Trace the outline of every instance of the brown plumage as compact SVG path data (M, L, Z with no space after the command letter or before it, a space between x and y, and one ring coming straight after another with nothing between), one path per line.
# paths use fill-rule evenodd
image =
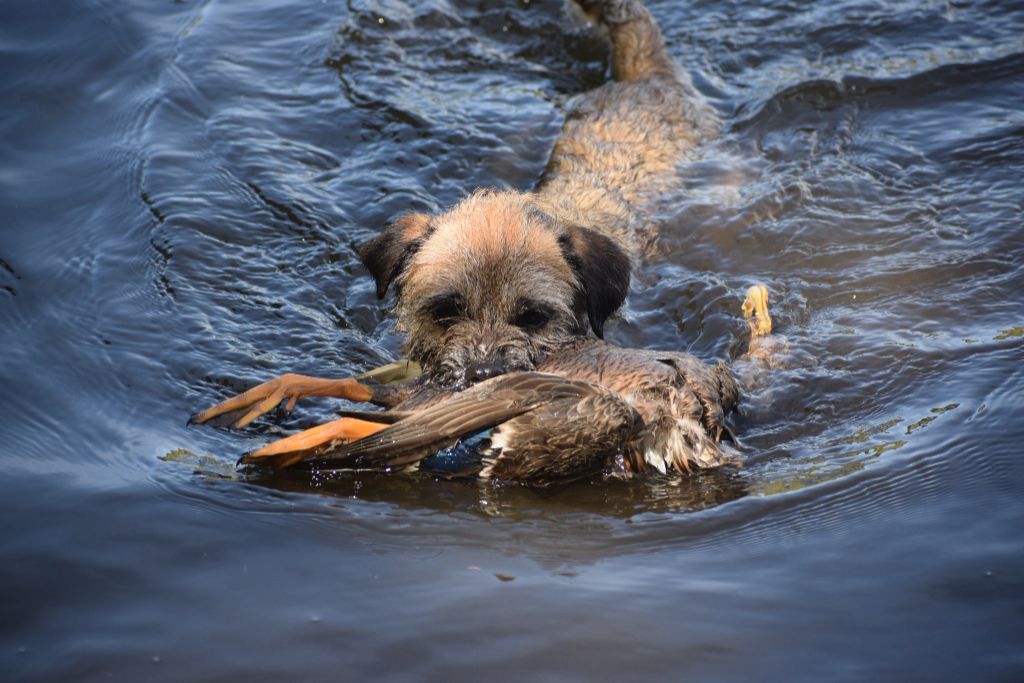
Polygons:
M467 453L457 471L448 476L468 476L547 483L594 474L614 461L615 455L636 451L632 442L640 435L644 424L637 411L614 392L594 384L543 373L515 373L488 380L417 411L371 435L348 443L331 442L306 450L300 463L320 469L405 469L468 438L484 433L484 438L475 452ZM292 465L292 454L275 449L270 455L252 454L242 459L249 464Z
M486 380L460 392L402 361L354 378L326 379L287 374L225 401L192 418L196 423L240 413L239 427L287 400L288 410L303 396L332 396L384 406L385 411L341 411L345 417L282 439L243 457L241 463L282 468L299 465L324 469L404 469L436 464L441 454L461 456L460 466L439 474L547 483L586 476L612 466L619 459L631 471L689 472L692 468L714 468L729 461L729 449L720 442L724 439L737 443L725 420L740 400L737 384L723 363L712 366L682 352L620 348L592 338L574 337L556 343L538 363L537 371L513 373ZM759 285L750 288L742 308L751 332L750 347L740 366L755 360L766 367L773 365L772 325L766 287Z
M455 394L426 381L399 388L371 387L372 401L389 402L401 391L402 401L384 413L348 411L347 417L279 441L242 458L244 464L287 467L299 464L320 469L380 469L413 467L440 452L476 438L462 454L466 466L445 475L546 483L587 476L612 466L620 455L628 469L644 472L649 466L663 473L720 466L729 460L720 442L723 436L733 439L724 419L738 401L738 389L724 364L712 367L685 353L618 348L597 340L580 338L567 342L541 362L538 371L502 375Z

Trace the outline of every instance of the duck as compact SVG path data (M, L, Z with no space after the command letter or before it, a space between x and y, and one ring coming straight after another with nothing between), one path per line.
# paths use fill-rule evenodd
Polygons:
M684 352L626 348L590 337L572 337L554 346L533 371L500 375L459 391L436 384L409 360L397 361L354 377L327 379L287 374L192 416L188 422L199 424L228 417L238 429L285 401L289 411L303 396L332 396L386 407L382 411L341 410L339 418L278 440L244 455L237 463L244 467L280 469L422 471L441 477L504 480L543 485L580 478L614 468L637 474L681 475L734 463L741 444L726 421L740 401L740 388L731 370L722 362L712 365ZM750 333L747 352L736 359L738 368L772 368L785 353L786 339L774 333L766 286L758 283L748 289L741 309Z
M738 441L725 420L739 402L739 390L724 362L712 366L684 352L623 348L598 339L579 337L562 342L532 372L517 372L488 379L456 393L421 379L412 388L404 387L404 400L386 411L343 411L343 417L284 438L243 456L239 463L244 466L330 470L424 471L441 477L525 482L540 485L582 478L618 467L632 473L686 474L698 469L716 468L734 460ZM365 395L381 391L368 382Z

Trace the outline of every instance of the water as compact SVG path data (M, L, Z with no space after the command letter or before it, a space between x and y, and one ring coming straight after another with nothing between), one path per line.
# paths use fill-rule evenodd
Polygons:
M399 342L353 249L402 210L440 210L478 186L529 187L539 179L568 97L603 80L602 44L564 17L560 2L111 2L7 3L0 9L0 338L1 673L4 680L85 680L592 679L610 676L643 680L1021 680L1024 676L1023 363L1024 6L1006 2L651 3L675 55L724 114L725 132L686 172L690 191L663 203L667 256L638 272L628 306L606 329L617 344L685 348L711 360L742 352L741 292L758 279L774 290L778 322L801 361L755 392L734 424L745 442L745 466L678 483L594 481L544 491L371 475L311 481L300 476L239 479L231 466L237 454L330 415L330 402L306 402L293 416L238 433L184 427L188 413L283 371L341 376L393 358Z

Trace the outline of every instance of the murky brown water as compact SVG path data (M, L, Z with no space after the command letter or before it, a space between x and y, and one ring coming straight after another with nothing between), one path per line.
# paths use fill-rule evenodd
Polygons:
M95 2L8 3L0 8L0 266L1 414L0 672L5 680L172 680L523 679L1016 680L1024 678L1024 447L1024 182L1024 5L1009 3L684 3L650 0L676 55L723 113L727 130L687 172L689 191L663 203L667 257L638 272L627 308L605 331L618 344L687 349L709 359L733 357L743 348L740 293L757 279L776 290L777 321L803 362L756 391L735 423L745 443L745 467L677 482L588 482L544 491L373 475L236 479L233 458L272 437L329 416L330 402L311 402L291 417L238 433L184 427L189 412L283 371L342 376L391 359L399 343L353 249L402 210L439 210L479 186L531 187L542 172L568 97L603 80L603 45L565 18L560 2Z

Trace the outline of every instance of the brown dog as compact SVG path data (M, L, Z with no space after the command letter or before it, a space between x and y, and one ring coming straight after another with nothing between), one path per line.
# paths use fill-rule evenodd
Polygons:
M418 214L405 216L361 249L362 259L377 281L378 296L383 297L391 284L396 288L398 325L409 341L407 351L439 385L462 387L509 371L533 369L553 343L592 330L600 337L604 320L622 304L629 284L629 259L613 239L590 229L555 219L530 195L511 192L477 192L443 215L432 217Z
M629 286L631 261L655 251L656 229L646 217L645 204L678 182L676 167L698 143L718 133L718 118L667 52L658 26L640 0L578 0L581 7L608 29L612 47L613 81L582 96L569 113L542 182L533 193L485 191L475 193L442 215L409 214L398 219L360 249L361 259L375 279L380 299L394 288L399 329L407 337L407 353L434 383L457 389L509 371L534 369L556 342L591 332L601 338L605 320L623 303ZM300 396L327 395L346 397L354 389L340 380L322 380L288 374L196 416L200 422L231 410L250 409L235 425L241 427L287 398L291 407Z
M583 96L569 114L541 185L533 192L477 192L440 216L404 215L361 249L360 257L376 280L380 298L394 285L399 329L408 337L408 352L436 382L462 387L507 371L534 369L551 342L591 331L601 338L605 319L622 304L629 286L630 257L644 256L655 249L656 230L645 218L645 198L661 195L677 179L676 167L699 142L718 133L717 117L666 51L660 31L641 0L585 0L579 4L610 29L614 81Z

